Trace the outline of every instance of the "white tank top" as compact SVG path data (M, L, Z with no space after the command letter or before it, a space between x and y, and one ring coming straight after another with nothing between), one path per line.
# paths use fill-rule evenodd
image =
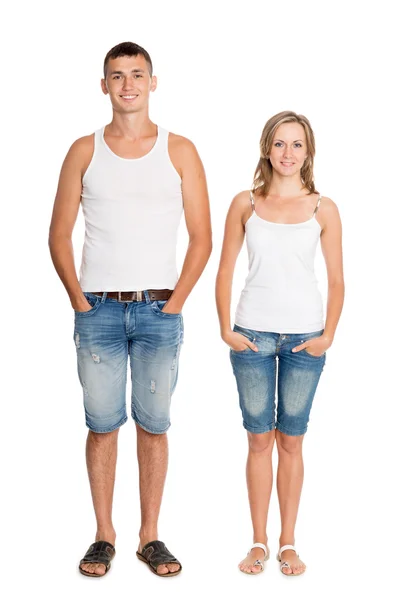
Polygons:
M85 222L85 236L79 280L82 290L87 292L104 291L136 291L148 289L174 289L178 278L176 263L177 232L183 208L181 180L170 159L168 151L168 132L159 126L156 143L146 155L137 159L124 159L114 153L104 141L104 127L94 133L94 151L92 159L83 179L81 200Z
M312 219L296 224L280 224L267 221L259 217L254 210L254 202L251 194L253 213L246 223L245 227L249 261L249 271L236 312L235 323L245 328L266 332L285 333L310 333L324 328L323 309L322 300L314 270L314 261L318 242L320 238L321 228L315 216L321 198L320 196Z

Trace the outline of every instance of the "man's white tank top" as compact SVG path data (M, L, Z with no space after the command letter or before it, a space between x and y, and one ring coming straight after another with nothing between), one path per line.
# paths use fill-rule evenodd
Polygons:
M323 309L322 300L314 270L314 263L317 245L320 238L321 228L315 216L321 197L319 199L312 218L304 222L293 224L280 224L264 220L255 213L253 196L251 195L253 213L246 223L245 227L249 261L249 271L236 312L235 323L245 328L266 332L285 333L310 333L324 328Z
M146 155L137 159L124 159L115 154L104 141L104 127L94 133L94 154L83 179L81 200L85 223L85 236L80 273L80 283L82 290L87 292L104 291L136 291L148 289L174 289L178 278L176 263L177 232L183 208L181 180L170 159L168 151L169 132L159 127L156 143Z

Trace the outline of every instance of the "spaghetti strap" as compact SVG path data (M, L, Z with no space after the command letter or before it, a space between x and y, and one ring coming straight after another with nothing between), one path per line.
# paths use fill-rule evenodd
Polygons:
M317 204L314 210L313 216L315 216L316 213L320 205L321 199L321 194L319 194L319 198L318 199Z
M255 207L253 194L251 190L250 193L250 199L253 213L255 211Z

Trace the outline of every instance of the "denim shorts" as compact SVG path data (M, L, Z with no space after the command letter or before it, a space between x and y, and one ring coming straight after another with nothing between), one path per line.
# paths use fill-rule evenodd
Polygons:
M302 334L283 334L255 331L235 325L233 330L248 338L257 345L258 353L247 347L244 351L230 351L231 362L236 379L244 428L253 433L264 433L276 428L284 434L295 436L303 435L306 431L313 400L326 359L325 353L319 357L313 356L304 349L296 353L291 352L293 348L306 341L321 335L324 330ZM275 401L277 389L277 407Z
M144 291L145 301L127 303L108 298L106 291L101 297L90 293L83 293L92 307L88 312L75 312L74 340L77 352L78 372L83 391L83 399L87 425L90 430L100 433L111 432L127 421L126 403L127 363L130 358L132 390L131 399L131 414L136 423L145 430L151 433L161 434L166 432L170 425L170 407L171 397L177 382L179 354L183 338L183 320L181 314L172 314L161 312L166 301L150 301L148 291Z

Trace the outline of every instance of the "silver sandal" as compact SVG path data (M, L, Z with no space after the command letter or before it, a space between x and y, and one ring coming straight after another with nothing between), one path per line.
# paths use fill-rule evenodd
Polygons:
M277 556L277 560L281 563L280 565L280 569L282 573L286 576L298 576L304 574L305 571L304 571L300 573L285 573L282 569L287 568L293 569L289 562L286 561L282 562L281 559L282 552L286 550L293 550L296 554L297 557L299 557L298 553L293 545L283 545L279 550Z
M261 567L260 570L255 572L251 571L249 572L240 570L244 573L250 575L255 575L259 574L264 571L264 564L270 557L270 553L268 547L261 543L254 543L248 552L247 555L249 555L252 549L257 548L261 548L264 552L264 557L263 561L259 560L260 559L255 560L252 566L257 566Z

